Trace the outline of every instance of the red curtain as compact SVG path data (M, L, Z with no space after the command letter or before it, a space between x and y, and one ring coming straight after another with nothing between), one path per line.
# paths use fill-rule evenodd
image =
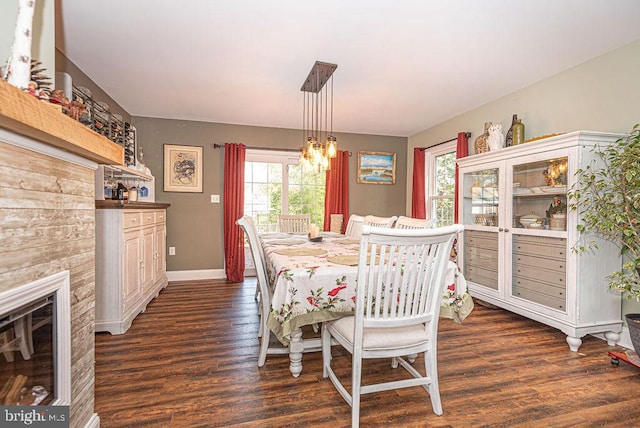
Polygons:
M468 156L468 141L470 134L466 132L459 132L457 140L456 157L458 159ZM458 166L456 163L455 184L455 189L454 212L454 222L458 223L462 222L459 216L458 203L458 199L460 184L460 179L458 170Z
M414 148L413 180L412 195L412 202L411 217L415 218L426 219L425 185L425 148Z
M349 152L338 150L336 158L331 159L331 168L326 173L325 205L323 230L330 230L330 214L343 214L343 233L348 216L349 208L348 204L349 190L349 176L348 172L349 156Z
M226 276L229 281L239 282L244 280L244 237L241 228L234 223L244 215L244 172L246 149L243 144L235 144L225 143L224 148L224 216L223 220L224 228L224 247Z

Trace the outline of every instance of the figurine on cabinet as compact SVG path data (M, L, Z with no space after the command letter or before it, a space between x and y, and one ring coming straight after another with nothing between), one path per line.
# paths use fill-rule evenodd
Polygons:
M502 123L497 123L490 126L488 130L489 135L487 139L487 144L490 151L496 151L504 147L505 143L505 138L502 132Z

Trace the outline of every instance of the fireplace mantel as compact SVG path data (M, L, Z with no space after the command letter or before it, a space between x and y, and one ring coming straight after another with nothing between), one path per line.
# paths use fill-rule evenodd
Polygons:
M40 100L16 88L0 79L0 127L22 136L28 137L100 164L115 165L122 165L124 157L124 148L120 146L60 112L57 106Z

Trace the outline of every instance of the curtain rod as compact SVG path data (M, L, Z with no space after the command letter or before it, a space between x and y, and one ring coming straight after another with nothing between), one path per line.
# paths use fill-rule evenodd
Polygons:
M247 150L248 149L259 150L274 151L295 152L300 152L300 149L282 148L267 148L263 147L245 146ZM214 143L212 148L217 149L224 148L223 144ZM348 153L350 157L352 154L350 151Z
M417 149L422 150L428 149L431 148L444 144L454 141L457 141L457 137L456 137L436 144L428 147L417 147ZM467 138L468 138L472 135L471 134L470 132L465 132Z

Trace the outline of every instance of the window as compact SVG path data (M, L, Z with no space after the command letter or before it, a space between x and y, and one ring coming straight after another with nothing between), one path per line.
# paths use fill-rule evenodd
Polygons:
M430 218L436 218L437 226L444 226L454 224L455 182L455 177L456 141L450 143L442 144L426 150L425 155L426 205L426 210Z
M245 165L245 195L244 214L252 216L260 232L273 232L278 230L278 215L282 213L289 214L311 214L311 222L320 225L324 223L324 203L326 174L303 171L298 162L298 155L294 152L283 152L249 149L246 154Z

